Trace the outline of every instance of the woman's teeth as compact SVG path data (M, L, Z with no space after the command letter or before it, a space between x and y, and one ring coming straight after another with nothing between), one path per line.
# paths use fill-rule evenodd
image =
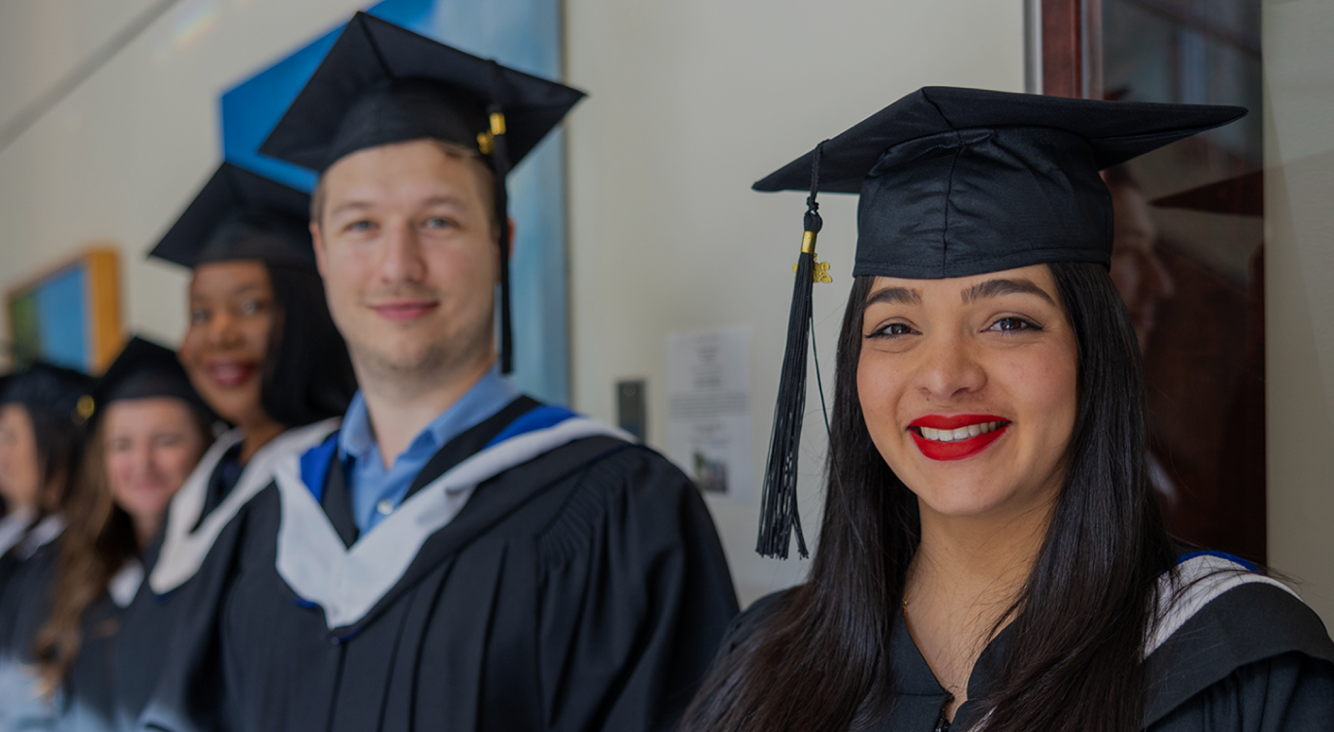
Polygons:
M945 429L936 429L923 426L919 427L922 437L932 441L947 442L966 440L992 431L1007 423L1000 421L995 422L979 423L951 430Z

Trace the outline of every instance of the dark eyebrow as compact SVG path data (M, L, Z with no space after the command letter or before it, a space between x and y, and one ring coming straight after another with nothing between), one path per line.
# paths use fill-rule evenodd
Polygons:
M1050 295L1033 282L1027 279L993 279L978 284L962 292L962 297L965 303L971 303L979 299L1011 294L1023 293L1037 295L1054 306L1056 303Z
M880 303L893 304L920 305L922 299L920 290L898 287L890 287L875 292L866 301L867 306Z

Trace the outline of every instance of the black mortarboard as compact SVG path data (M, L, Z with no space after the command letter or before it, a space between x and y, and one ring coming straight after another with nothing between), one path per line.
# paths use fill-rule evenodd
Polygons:
M192 386L174 351L151 341L137 336L133 337L89 392L90 402L85 402L81 410L90 419L96 419L110 404L120 401L163 397L176 398L206 414L212 414Z
M472 55L359 11L349 22L315 72L261 146L260 152L321 172L339 159L358 150L404 141L429 138L449 141L491 156L493 143L488 133L504 134L511 168L533 149L583 96L583 92ZM490 114L503 114L500 131L492 129Z
M1263 170L1200 186L1196 188L1153 200L1150 205L1162 208L1181 209L1205 212L1257 217L1264 216Z
M84 409L86 402L85 398L94 383L92 378L78 371L39 361L20 372L0 377L0 405L12 403L22 404L31 412L42 412L80 425L91 414Z
M1113 220L1110 195L1097 172L1196 133L1239 119L1247 110L1237 107L1114 102L929 86L904 97L753 185L755 191L808 190L806 221L764 489L758 552L786 558L791 531L796 530L800 554L807 555L796 506L796 464L804 404L812 280L826 276L827 265L815 263L815 236L821 228L816 197L818 190L860 194L854 276L873 275L920 279L960 277L1056 261L1109 263Z
M496 173L498 219L501 223L501 369L508 374L512 358L508 264L509 242L505 177L560 121L585 94L564 85L511 69L453 48L359 11L344 29L323 61L258 151L321 172L349 154L372 147L420 139L439 139L477 151Z
M308 194L224 161L149 255L192 268L205 263L238 260L259 260L267 263L315 268L315 259L308 227L310 202Z

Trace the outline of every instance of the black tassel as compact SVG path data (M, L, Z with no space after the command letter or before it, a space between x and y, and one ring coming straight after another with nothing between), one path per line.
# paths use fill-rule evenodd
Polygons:
M788 333L761 502L761 517L756 550L760 555L787 559L791 536L795 529L799 554L803 559L809 556L800 522L797 497L799 447L804 415L809 333L812 316L812 293L815 270L815 242L822 225L817 202L819 168L823 142L813 152L811 193L808 197L802 248L796 267L796 276L788 326Z
M493 61L491 78L492 100L488 108L492 147L492 158L496 181L496 195L497 216L500 229L499 241L500 253L500 351L501 373L508 375L513 371L513 346L510 279L510 256L511 240L507 209L507 177L510 170L505 119L500 101L502 80L501 67Z

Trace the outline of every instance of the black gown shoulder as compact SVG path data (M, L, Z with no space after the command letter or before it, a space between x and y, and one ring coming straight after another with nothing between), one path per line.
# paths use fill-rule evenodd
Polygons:
M1179 627L1147 660L1149 684L1145 727L1156 732L1184 732L1191 730L1266 732L1282 730L1334 730L1334 646L1320 618L1292 592L1269 582L1242 582L1212 598Z
M1282 730L1334 730L1334 646L1320 618L1293 593L1258 572L1224 559L1201 577L1186 580L1178 593L1164 623L1164 637L1149 639L1153 647L1146 660L1148 682L1144 728L1153 732L1278 732ZM895 668L914 677L894 679L897 700L884 729L931 731L948 694L940 687L909 637L900 615L891 640L901 644L890 649ZM762 629L791 600L795 587L760 598L730 624L714 663L719 663ZM975 669L969 689L984 692L991 672L999 670L1008 634L1004 632L983 651L986 669ZM955 720L980 719L985 712L969 701Z
M397 580L358 617L330 628L324 609L298 595L277 570L283 507L280 486L270 483L236 519L190 589L193 627L161 673L162 683L141 720L149 729L258 731L292 729L363 730L670 730L697 688L737 603L713 522L695 486L671 463L651 450L605 436L577 439L482 481L453 520L427 536ZM383 524L356 541L374 537Z

